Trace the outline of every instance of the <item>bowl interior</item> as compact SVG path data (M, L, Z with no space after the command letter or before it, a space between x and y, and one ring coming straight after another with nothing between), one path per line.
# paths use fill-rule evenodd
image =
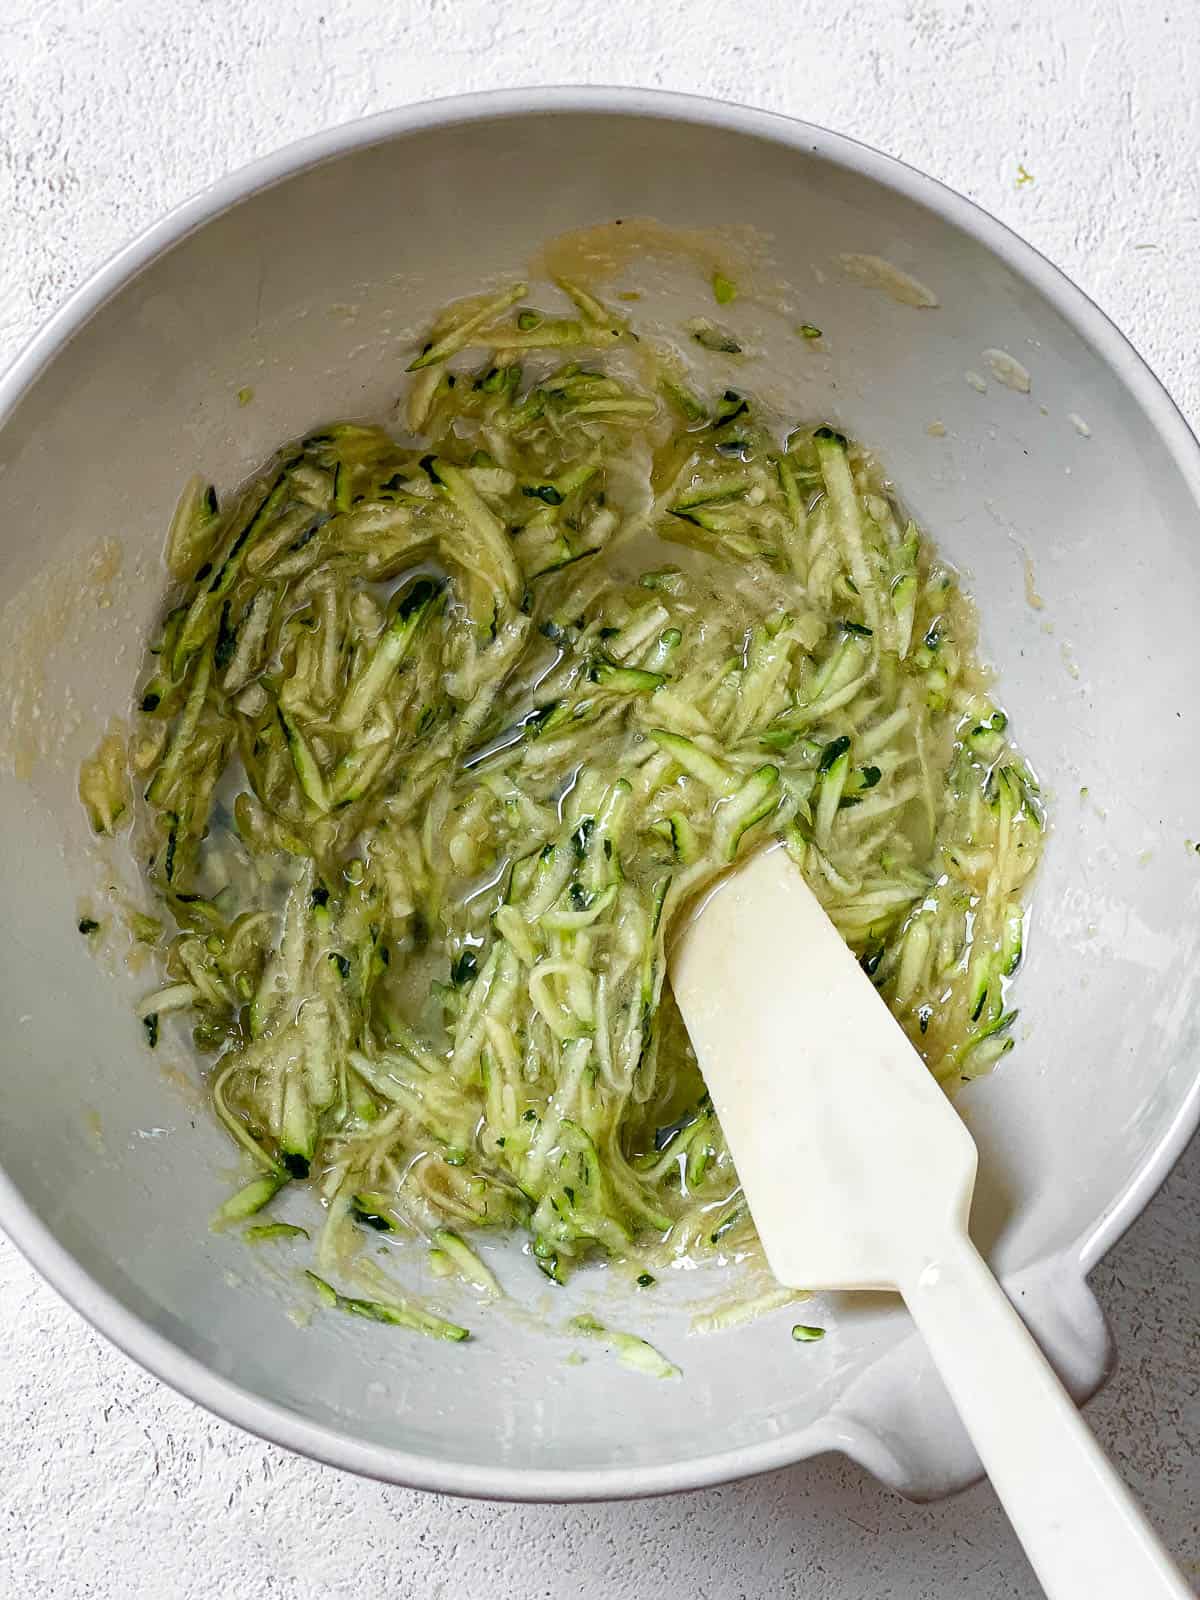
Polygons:
M1195 493L1128 378L1023 269L882 176L882 163L847 166L845 145L762 119L745 123L577 111L443 120L344 153L249 196L153 260L72 335L0 428L0 478L8 523L0 554L7 615L0 880L12 935L0 985L0 1026L7 1041L0 1161L12 1185L5 1222L45 1266L60 1247L104 1293L180 1351L280 1411L260 1425L356 1464L428 1483L521 1492L523 1473L608 1471L607 1488L696 1481L702 1460L732 1450L731 1469L855 1439L855 1395L883 1360L898 1385L916 1369L894 1357L908 1326L886 1300L804 1312L833 1329L822 1345L792 1346L789 1311L708 1339L687 1336L693 1284L613 1308L597 1273L551 1294L526 1256L498 1255L517 1310L469 1316L477 1340L454 1348L324 1315L300 1327L284 1313L306 1301L293 1267L206 1231L235 1163L195 1092L183 1048L148 1055L128 1005L145 982L116 958L96 963L74 930L80 900L130 869L91 847L73 789L76 766L110 715L125 713L142 642L163 587L162 536L182 480L199 467L229 488L280 440L331 418L388 416L414 339L435 307L502 275L521 275L547 235L621 219L631 238L616 286L643 290L638 319L670 329L713 308L701 249L667 260L638 256L636 218L688 229L746 229L725 247L742 261L744 295L719 314L757 355L735 366L712 357L709 378L767 391L802 419L829 419L878 448L910 510L968 576L1005 703L1044 782L1055 827L1037 891L1016 1052L960 1099L982 1149L976 1234L1010 1272L1078 1252L1177 1120L1194 1079L1200 876L1190 693L1200 576ZM651 1382L596 1355L573 1367L561 1325L583 1305L648 1334L684 1367L686 1388ZM934 1421L913 1404L884 1440L897 1480L930 1490L954 1479ZM920 309L844 270L844 253L884 258L932 289L939 305ZM58 1281L121 1338L132 1326L56 1255ZM997 379L985 351L1008 351L1031 375L1028 394ZM288 1427L332 1429L350 1453ZM800 320L822 328L820 347L794 334ZM169 1373L194 1390L201 1381L186 1362Z

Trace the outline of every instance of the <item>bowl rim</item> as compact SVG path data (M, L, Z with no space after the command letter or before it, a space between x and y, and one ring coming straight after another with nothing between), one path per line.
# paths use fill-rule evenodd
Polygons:
M761 138L871 179L946 219L1035 286L1077 333L1110 365L1144 412L1200 508L1200 444L1169 394L1125 336L1096 304L1047 258L976 203L909 165L849 137L779 113L695 95L631 87L567 86L505 89L443 97L381 112L289 143L209 185L136 236L76 289L0 377L0 429L26 392L96 312L158 258L232 207L307 170L355 151L437 128L538 115L606 115L681 122ZM680 1461L647 1466L536 1470L446 1462L353 1438L264 1400L181 1350L100 1285L40 1220L8 1176L0 1169L0 1228L59 1294L124 1353L183 1396L254 1435L335 1467L412 1488L487 1499L558 1502L619 1499L700 1488L790 1465L824 1451L841 1450L893 1484L904 1472L881 1439L865 1426L832 1414L795 1433ZM1062 1261L1081 1281L1146 1206L1200 1125L1200 1065L1165 1135Z

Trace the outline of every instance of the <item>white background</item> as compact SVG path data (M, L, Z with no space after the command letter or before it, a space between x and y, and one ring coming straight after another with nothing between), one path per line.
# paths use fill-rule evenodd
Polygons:
M1200 301L1200 11L1192 0L975 0L735 0L577 0L417 0L0 0L0 366L98 263L171 206L245 161L330 124L427 96L530 83L630 83L696 91L785 111L862 138L941 178L1010 223L1090 292L1144 352L1195 426L1200 422L1196 331ZM0 1239L0 1595L63 1600L256 1600L260 1597L453 1600L640 1600L669 1592L673 1600L1000 1600L1039 1592L987 1486L934 1508L912 1508L836 1459L708 1493L632 1505L566 1509L458 1503L353 1480L248 1439L164 1390L93 1335ZM1163 1192L1094 1278L1121 1347L1120 1370L1088 1416L1193 1579L1200 1573L1200 1270L1197 1265L1200 1147L1194 1146Z

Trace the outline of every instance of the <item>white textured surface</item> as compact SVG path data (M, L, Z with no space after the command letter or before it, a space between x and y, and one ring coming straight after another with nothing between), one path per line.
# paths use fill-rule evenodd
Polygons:
M205 0L0 0L0 365L99 262L168 207L245 160L331 123L420 97L525 82L630 82L703 92L796 113L890 150L980 201L1055 259L1112 314L1154 365L1195 425L1200 423L1200 370L1195 363L1196 261L1200 254L1200 12L1162 0L997 2L750 0L720 9L679 0L531 0L506 8L485 0ZM94 1337L0 1239L0 1594L111 1600L328 1596L628 1600L666 1590L703 1600L842 1600L1034 1597L1037 1588L986 1486L936 1508L911 1508L836 1460L693 1496L626 1506L561 1509L465 1505L351 1480L248 1439L176 1398ZM1088 1416L1191 1575L1200 1572L1200 1276L1196 1248L1200 1147L1194 1146L1161 1195L1095 1278L1123 1354L1118 1374Z

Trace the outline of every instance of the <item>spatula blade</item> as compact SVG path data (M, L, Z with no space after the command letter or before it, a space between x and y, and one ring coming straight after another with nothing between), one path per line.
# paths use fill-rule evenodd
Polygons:
M678 938L670 962L672 984L773 1273L785 1285L808 1288L893 1288L919 1274L951 1227L965 1229L976 1168L976 1150L970 1134L784 850L762 852L718 883Z

